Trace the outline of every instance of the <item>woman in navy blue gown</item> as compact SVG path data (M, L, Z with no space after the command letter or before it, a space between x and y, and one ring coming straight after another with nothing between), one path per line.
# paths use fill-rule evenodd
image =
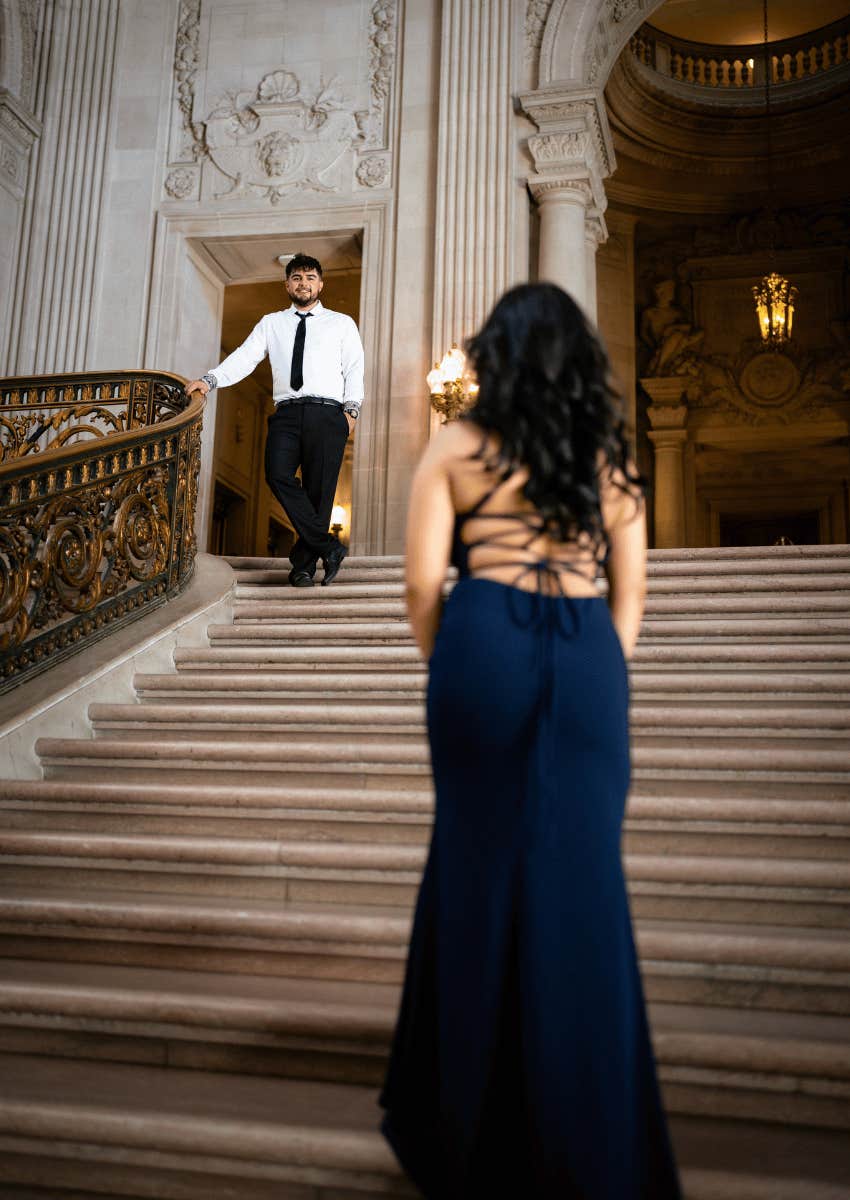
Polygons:
M620 834L629 779L627 660L637 639L645 590L645 521L640 479L629 459L604 353L572 299L554 285L525 285L505 294L468 349L480 389L473 411L435 437L414 477L408 529L407 594L412 630L429 665L428 722L436 796L434 833L416 910L400 1014L383 1093L383 1130L405 1170L428 1200L678 1200L680 1192L658 1090L621 864ZM450 560L460 577L444 607L442 587ZM609 578L607 604L595 585L600 564Z

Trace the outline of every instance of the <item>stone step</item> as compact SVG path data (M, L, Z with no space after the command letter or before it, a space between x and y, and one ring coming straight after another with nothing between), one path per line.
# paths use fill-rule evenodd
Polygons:
M0 883L13 886L60 886L117 889L156 893L277 900L294 903L413 904L425 861L425 844L346 842L268 838L93 833L69 831L4 830L0 835ZM639 915L685 919L730 920L843 927L850 925L850 863L837 859L814 860L627 853L625 867L633 909Z
M424 698L428 675L423 665L417 673L412 669L403 673L356 671L254 670L250 672L211 668L206 671L186 669L168 674L140 673L133 677L133 689L142 700L162 700L198 698L308 700L361 700L365 694L373 701L401 703ZM635 666L630 671L632 704L659 698L692 705L718 700L768 708L796 701L809 705L838 706L850 705L850 672L830 671L805 674L799 672L705 671L667 673L649 672Z
M0 894L0 956L80 963L100 963L201 970L232 974L268 975L299 978L399 982L402 976L410 924L410 915L396 907L290 903L230 898L99 890L5 885ZM827 985L823 1011L834 1011L832 958L835 950L829 943L824 944L826 971L816 970L811 982Z
M374 1200L416 1196L377 1130L376 1092L373 1087L301 1080L282 1081L228 1073L206 1075L177 1068L68 1060L59 1074L49 1058L22 1054L0 1056L5 1086L0 1108L0 1183L15 1200L60 1200L55 1188L74 1189L73 1200L152 1200L306 1200L310 1197ZM674 1116L670 1126L688 1200L845 1200L849 1178L842 1134L813 1128L788 1131L768 1122L747 1123L743 1130L730 1120Z
M792 638L805 642L827 642L831 639L845 639L850 652L850 616L828 616L725 619L697 618L674 620L660 617L644 620L644 638L651 643L660 639L684 638L690 641L712 639L746 639L750 642L778 638ZM346 645L411 639L408 623L404 620L343 621L337 618L310 622L296 617L231 624L211 624L207 631L210 642L250 643L257 641L298 641L306 645L334 641Z
M284 903L243 898L236 906L230 898L66 888L61 889L45 884L36 888L6 885L0 896L0 955L11 958L209 971L231 975L271 976L398 983L402 977L410 925L409 910L378 906ZM845 930L764 924L752 929L737 923L638 917L636 931L647 995L658 1002L850 1015L850 947Z
M0 781L0 801L4 809L33 807L39 802L57 805L115 805L140 811L149 806L188 806L206 811L229 809L235 814L308 809L312 811L391 813L396 820L402 814L431 814L434 798L429 778L421 786L398 789L379 787L328 786L313 780L304 785L263 785L249 779L230 781L207 780L203 790L161 777L134 783L117 772L105 772L81 782L66 778L8 780ZM679 815L683 821L772 821L793 825L811 821L840 822L847 811L848 793L846 787L799 784L731 788L728 783L690 781L686 789L676 785L632 786L627 815L650 819L672 819Z
M246 644L229 645L223 640L213 647L178 647L173 654L177 670L214 667L236 669L259 664L269 669L292 668L325 672L330 667L367 671L422 672L422 659L415 645L398 642L393 645L368 644L298 645L286 638L282 644L259 645L248 640ZM665 644L638 642L631 669L691 671L706 664L714 672L729 672L737 669L813 671L845 676L850 662L850 645L842 642L808 643L699 643L669 642Z
M47 778L55 778L60 771L67 779L90 774L101 764L137 773L143 780L159 769L184 780L206 784L211 776L229 772L248 773L255 783L272 783L276 778L291 785L311 784L318 770L325 785L374 786L375 779L382 775L385 785L402 788L415 780L417 789L430 777L429 751L424 737L408 742L385 739L363 745L352 739L337 745L335 756L329 756L328 742L312 735L290 735L285 742L249 731L239 734L231 730L226 738L216 735L169 739L131 738L39 738L35 747ZM631 754L634 780L655 778L677 780L775 781L850 784L850 757L836 740L813 749L804 738L799 746L789 746L786 739L755 739L741 747L737 739L714 738L704 747L685 737L670 745L641 745L638 738Z
M213 973L58 963L0 959L0 1050L21 1053L50 1053L59 1058L111 1061L380 1086L383 1079L400 996L398 985L217 976ZM789 1014L655 1004L649 1016L663 1086L669 1082L677 1097L670 1111L749 1116L757 1099L759 1119L831 1127L850 1126L850 1017Z
M385 705L361 701L357 704L320 701L287 703L270 700L258 702L235 700L192 700L172 702L89 705L88 716L96 732L150 730L158 736L175 736L181 732L275 729L290 733L327 730L329 738L335 741L342 732L353 732L359 739L409 733L422 734L425 728L425 712L423 703ZM667 705L634 700L630 711L633 736L639 745L641 736L662 733L673 737L677 732L694 739L722 736L770 736L819 738L827 741L850 733L850 710L832 704L812 705L764 705L716 704Z
M780 561L850 559L850 544L736 547L684 547L668 549L649 549L648 556L650 563L734 561L742 559ZM289 565L288 559L263 556L222 556L235 569ZM356 564L378 566L384 564L394 566L404 565L404 555L353 555L345 561Z
M285 577L276 583L245 582L238 577L234 596L239 600L270 600L302 605L305 610L319 604L331 606L337 603L371 598L379 601L404 600L405 586L401 578L383 582L346 582L346 576L341 574L330 589L292 589ZM749 596L758 601L765 592L768 598L787 596L789 589L773 575L731 573L691 577L683 576L657 577L650 572L647 581L647 591L649 599L679 597L687 602L691 596L711 597L734 599ZM850 561L843 572L813 570L810 574L794 573L792 588L794 595L803 592L828 597L850 589ZM596 581L601 595L607 593L607 582L601 577ZM454 575L449 575L447 591L455 584Z
M844 590L826 593L809 593L803 596L768 593L757 597L735 594L720 597L696 598L692 596L648 597L646 605L646 633L652 633L654 619L660 617L691 622L709 616L750 621L754 617L763 619L784 615L802 615L807 621L847 614L847 597ZM296 619L300 621L363 621L408 620L404 600L367 597L361 600L331 598L325 590L312 604L291 601L287 595L270 599L257 599L237 595L233 608L234 623ZM300 595L308 589L290 589L291 595Z
M117 834L276 838L283 841L380 842L384 844L424 844L431 838L432 804L430 793L400 793L391 806L381 802L393 792L365 792L354 804L342 788L332 800L320 792L316 797L307 789L274 789L267 804L246 796L236 803L231 789L225 801L205 799L196 788L136 788L114 784L108 799L90 786L67 783L59 800L33 790L26 799L0 798L3 825L7 830ZM845 802L811 801L802 808L797 800L734 801L720 815L717 800L678 800L661 807L650 798L632 798L625 824L624 847L627 853L813 859L839 859L850 855L850 806ZM31 781L46 789L56 781Z

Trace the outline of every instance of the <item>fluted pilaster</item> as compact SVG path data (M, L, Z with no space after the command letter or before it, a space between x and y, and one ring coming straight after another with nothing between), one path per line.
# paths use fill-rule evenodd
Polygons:
M441 45L442 68L438 150L434 290L433 353L435 361L454 342L459 342L476 329L510 280L511 214L513 125L511 101L511 52L512 24L510 0L444 0Z
M85 3L56 5L46 63L44 129L27 192L26 243L22 248L13 301L8 370L18 373L84 369L89 336L98 249L110 106L118 25L119 0L89 0Z

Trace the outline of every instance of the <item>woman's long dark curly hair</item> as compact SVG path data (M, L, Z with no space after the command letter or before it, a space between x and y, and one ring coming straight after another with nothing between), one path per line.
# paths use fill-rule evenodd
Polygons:
M516 286L501 297L480 331L465 346L479 385L477 400L466 416L483 429L498 435L499 446L494 455L483 455L486 466L506 477L523 464L530 474L523 493L543 517L548 533L562 541L576 540L584 534L597 549L608 543L601 515L599 482L601 459L612 469L614 480L640 503L644 482L628 455L620 398L612 384L609 364L603 348L575 302L557 285L541 283Z

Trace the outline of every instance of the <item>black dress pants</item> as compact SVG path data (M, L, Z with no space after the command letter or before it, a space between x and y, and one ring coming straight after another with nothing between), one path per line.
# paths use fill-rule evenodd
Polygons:
M328 532L337 482L349 433L348 421L341 406L293 403L280 405L269 418L265 457L265 472L267 483L287 514L298 536L289 555L293 568L307 570L311 575L315 572L317 561L338 545L338 539ZM300 465L301 481L295 474Z

